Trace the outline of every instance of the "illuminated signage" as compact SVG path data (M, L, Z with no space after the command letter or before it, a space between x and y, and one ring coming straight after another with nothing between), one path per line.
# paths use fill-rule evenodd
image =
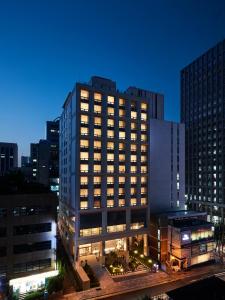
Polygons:
M182 233L182 241L189 241L190 239L189 234L184 233L183 235Z

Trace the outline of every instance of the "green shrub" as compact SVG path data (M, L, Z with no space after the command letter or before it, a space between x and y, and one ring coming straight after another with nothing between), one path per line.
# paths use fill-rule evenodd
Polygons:
M49 294L52 294L53 292L57 292L61 290L62 290L63 286L63 276L59 274L59 275L52 277L48 278L47 281L47 287L46 287Z
M36 291L28 293L25 297L24 300L30 300L43 299L43 290L39 291Z

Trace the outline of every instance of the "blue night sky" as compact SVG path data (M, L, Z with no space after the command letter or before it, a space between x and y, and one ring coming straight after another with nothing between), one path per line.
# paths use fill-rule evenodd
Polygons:
M0 137L0 141L18 142L19 148L19 154L28 155L30 142L36 142L45 136L45 121L53 119L60 115L63 102L76 81L88 81L92 75L107 77L117 81L118 88L122 90L131 85L164 93L165 97L165 119L179 121L179 73L182 68L202 53L225 37L225 1L189 0L145 0L85 0L81 1L35 0L6 1L0 0Z

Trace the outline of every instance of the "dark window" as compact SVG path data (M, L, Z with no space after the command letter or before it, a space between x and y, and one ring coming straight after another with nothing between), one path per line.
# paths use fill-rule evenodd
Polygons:
M39 270L51 267L51 258L46 259L33 261L26 263L21 263L15 264L13 265L13 269L14 273L18 273L32 271Z
M2 257L6 256L7 252L7 250L5 246L1 246L3 247L0 247L0 257Z
M40 224L33 224L17 226L14 226L13 231L13 235L18 235L31 234L43 232L47 232L51 231L51 223L44 223Z
M31 252L40 251L44 250L51 249L51 241L42 241L44 242L40 242L29 244L24 244L14 245L13 250L14 254L19 254Z
M7 228L5 227L0 227L0 237L6 237Z

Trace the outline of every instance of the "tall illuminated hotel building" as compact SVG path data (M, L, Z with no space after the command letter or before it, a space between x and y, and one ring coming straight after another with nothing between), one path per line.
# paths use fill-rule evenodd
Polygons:
M163 95L131 87L122 93L117 90L116 83L108 79L93 76L88 84L77 83L64 102L60 123L60 200L59 229L62 240L70 258L76 262L81 255L96 254L103 258L106 253L115 250L122 250L127 251L135 240L143 240L144 253L148 253L149 240L148 236L150 220L150 161L149 157L151 141L150 132L150 119L164 120L164 99ZM170 187L170 179L166 185Z

